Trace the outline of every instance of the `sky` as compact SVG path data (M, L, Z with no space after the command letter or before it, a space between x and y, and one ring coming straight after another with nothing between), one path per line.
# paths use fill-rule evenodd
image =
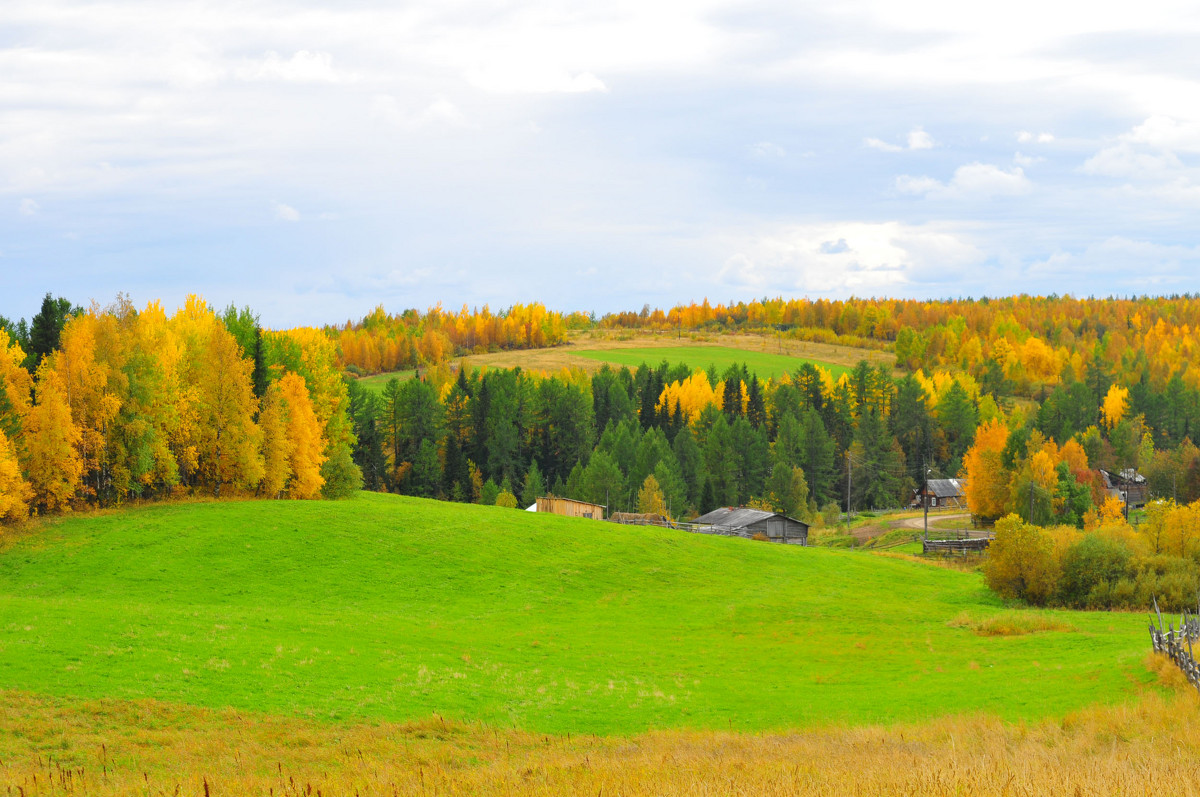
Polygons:
M1193 2L1005 2L842 0L836 3L621 0L585 2L181 0L5 0L0 5L0 315L30 318L46 292L104 306L121 291L139 305L158 298L170 310L196 292L218 307L250 305L269 327L339 323L382 305L390 311L541 301L554 310L608 312L707 299L715 303L774 296L947 298L1020 293L1098 296L1200 292L1200 5Z

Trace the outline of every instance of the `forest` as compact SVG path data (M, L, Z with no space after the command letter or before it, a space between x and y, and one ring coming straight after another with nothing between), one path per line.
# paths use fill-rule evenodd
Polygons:
M266 330L249 308L215 311L196 296L169 316L156 301L139 310L124 298L85 310L48 294L31 324L0 320L0 517L10 521L69 509L188 495L294 498L339 497L364 488L516 508L549 493L605 504L612 511L639 511L686 519L724 505L754 505L820 524L833 524L841 512L903 506L924 478L962 477L971 514L984 523L1004 518L997 553L1005 551L1004 537L1034 534L1046 556L1036 568L1027 555L993 586L1036 602L1131 601L1139 566L1157 555L1184 561L1189 585L1200 553L1200 452L1189 437L1200 415L1199 375L1191 365L1193 299L1090 302L1024 298L958 303L860 302L767 302L712 309L705 305L601 318L551 313L536 303L503 311L374 313L341 327ZM891 342L900 356L901 375L863 361L839 378L807 361L780 378L760 380L743 365L699 370L669 362L553 373L472 368L462 354L560 343L570 328L666 325L676 321L711 330L756 328L769 334L803 334L818 322L832 335ZM1059 583L1081 534L1127 525L1122 505L1106 491L1100 470L1142 472L1154 503L1138 535L1108 533L1107 542L1124 549L1116 598L1063 592ZM360 384L357 374L398 365L422 366L417 378L393 378L378 392Z
M1105 501L1097 469L1138 469L1148 477L1151 494L1186 504L1200 498L1200 454L1189 438L1200 409L1189 322L1200 304L1193 298L1089 301L1030 297L960 302L767 300L728 307L699 305L594 318L550 312L537 302L501 311L373 313L339 327L263 330L249 307L215 312L195 296L169 318L156 302L139 312L125 299L85 310L48 295L31 325L0 319L5 351L0 419L6 479L6 516L190 492L309 497L362 477L366 487L463 501L530 500L541 490L634 510L648 478L654 476L646 496L679 518L725 504L758 502L810 518L832 507L867 509L902 505L923 477L967 476L972 512L990 520L1012 511L1035 523L1082 525ZM702 371L668 363L552 374L450 367L451 358L475 352L552 345L583 325L668 327L674 323L717 331L749 328L783 335L818 327L841 338L905 341L915 335L938 344L922 348L924 368L901 356L902 377L862 363L840 379L807 362L780 379L759 381L743 367ZM422 379L390 382L379 395L358 385L354 375L397 366L425 366Z

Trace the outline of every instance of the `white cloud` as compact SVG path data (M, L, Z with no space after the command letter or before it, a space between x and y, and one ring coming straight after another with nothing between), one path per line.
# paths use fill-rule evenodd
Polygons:
M1114 282L1146 286L1140 290L1145 291L1151 286L1166 288L1184 281L1191 280L1200 268L1200 246L1166 245L1119 236L1113 236L1075 252L1060 249L1048 257L1029 266L1028 274L1040 277L1068 277L1085 273L1093 277L1103 276L1110 285Z
M454 103L443 97L439 97L420 110L408 112L402 109L398 100L392 95L378 95L372 98L369 115L392 127L414 129L429 126L463 126L466 122L465 116Z
M18 206L19 213L24 216L32 216L38 213L40 206L38 202L30 198L22 198L19 203Z
M754 144L750 149L750 155L756 159L769 160L776 160L785 158L787 153L781 146L769 141L764 141Z
M237 70L237 76L243 80L278 80L301 83L335 83L350 79L349 76L341 75L334 69L332 55L325 52L312 52L305 49L295 53L289 58L285 59L275 52L269 52L260 60Z
M1194 185L1200 177L1200 171L1186 164L1176 153L1193 154L1200 151L1200 123L1181 120L1165 116L1152 116L1118 137L1116 141L1102 148L1079 168L1082 173L1095 176L1113 177L1137 182L1168 183L1185 190Z
M925 131L918 127L909 132L907 139L909 150L919 150L932 149L934 146L934 142L931 136Z
M1041 143L1050 143L1055 140L1055 136L1049 132L1043 132L1036 134L1026 130L1022 130L1015 135L1019 143L1030 143L1034 142Z
M1032 190L1032 182L1026 177L1022 168L1018 166L1006 171L994 165L976 162L959 167L950 181L944 183L928 176L914 177L906 175L897 178L896 187L900 192L936 199L983 199L1000 196L1011 196L1025 194Z
M874 137L864 139L864 146L886 152L916 151L932 149L935 145L933 138L921 127L915 127L908 133L906 138L907 146L890 143Z
M1013 161L1016 165L1023 167L1031 166L1046 160L1044 157L1038 156L1027 156L1018 151L1014 154Z
M729 285L757 293L763 291L876 294L901 292L912 286L957 280L965 267L981 263L985 256L964 234L954 229L935 225L912 226L897 222L841 222L783 226L733 241L719 276Z
M274 219L289 222L296 222L300 220L301 216L298 210L291 206L278 202L273 202Z
M1128 142L1123 142L1103 149L1087 160L1081 168L1082 172L1090 175L1116 177L1125 179L1142 178L1158 178L1171 176L1184 166L1174 154L1167 152L1152 153L1139 150Z
M1134 144L1142 144L1153 148L1169 151L1200 152L1200 122L1192 121L1184 121L1166 116L1156 115L1148 118L1142 123L1134 127L1129 133L1122 136L1122 140Z
M584 93L595 92L606 93L610 90L603 81L590 71L572 72L563 68L541 64L514 62L494 63L468 70L465 77L476 88L495 93Z
M898 145L885 142L877 138L868 138L864 140L864 145L871 148L887 152L899 152L905 149Z

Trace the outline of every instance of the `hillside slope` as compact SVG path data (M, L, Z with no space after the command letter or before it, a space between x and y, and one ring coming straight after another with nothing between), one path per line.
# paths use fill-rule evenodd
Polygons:
M879 556L782 546L385 495L364 494L348 502L247 502L167 505L57 520L0 548L0 688L66 696L139 698L282 712L322 719L405 719L437 713L459 719L550 731L621 733L660 726L756 729L906 720L982 710L1010 719L1057 715L1089 703L1116 701L1148 680L1141 615L1060 613L1075 630L1004 637L980 637L966 624L1003 611L976 576Z

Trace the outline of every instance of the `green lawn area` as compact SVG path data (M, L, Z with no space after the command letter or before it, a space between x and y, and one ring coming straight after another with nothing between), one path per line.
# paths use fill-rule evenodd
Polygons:
M347 502L237 502L164 505L54 520L0 545L0 688L67 697L149 698L203 706L225 706L330 720L402 720L432 715L549 732L629 733L650 728L778 729L840 723L915 721L948 714L988 712L1010 720L1059 716L1087 704L1119 701L1147 683L1145 617L1139 614L1047 612L1075 629L1002 638L978 636L964 624L1006 611L977 576L888 556L796 547L385 495L363 494Z
M358 384L373 392L381 394L385 386L392 378L396 378L402 382L411 379L415 376L415 370L406 370L408 371L391 372L360 377L356 380Z
M644 363L655 367L664 360L672 364L683 363L694 369L707 369L710 364L715 366L720 375L733 363L743 364L760 379L779 378L784 372L793 373L803 364L807 362L824 367L836 378L851 369L841 365L795 356L721 346L696 346L629 348L576 351L575 355L599 361L636 368Z

